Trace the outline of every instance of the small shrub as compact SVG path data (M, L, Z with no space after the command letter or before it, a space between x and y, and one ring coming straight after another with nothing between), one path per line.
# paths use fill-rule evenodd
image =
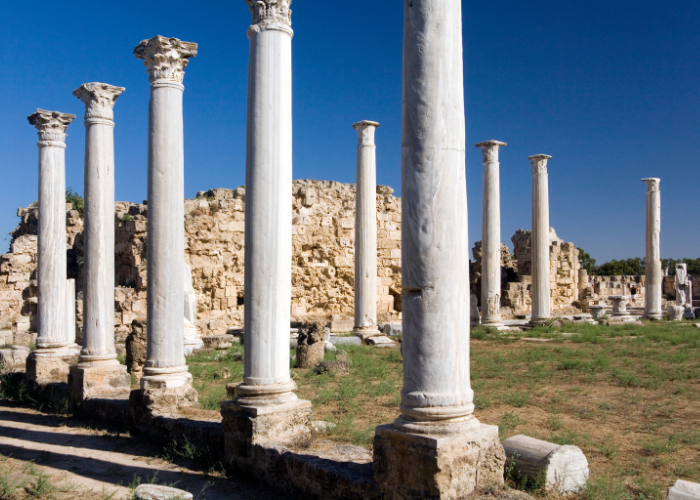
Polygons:
M83 197L78 194L77 192L73 191L70 186L66 191L66 203L71 203L73 210L78 211L81 218L83 218L84 214L84 201Z
M120 221L123 224L127 222L135 220L134 219L134 217L128 214L129 213L124 213Z

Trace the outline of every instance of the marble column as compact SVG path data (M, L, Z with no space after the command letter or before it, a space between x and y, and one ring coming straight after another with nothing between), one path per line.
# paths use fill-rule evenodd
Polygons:
M477 488L488 487L503 483L504 452L499 440L497 427L481 425L474 415L473 392L470 386L469 343L470 302L465 159L465 128L463 79L461 3L450 0L404 0L402 140L402 221L403 341L404 374L400 408L401 414L394 423L377 427L374 444L374 476L382 494L388 498L424 498L427 490L432 498L462 498Z
M376 203L376 149L374 138L376 129L380 123L369 121L361 121L352 126L358 133L356 187L355 255L355 325L352 332L363 338L382 335L377 326L377 226Z
M503 142L492 140L474 145L482 149L483 161L482 229L481 301L482 307L481 321L482 325L497 328L504 328L500 313L501 285L501 251L500 228L500 180L498 154L500 148L507 145Z
M289 346L291 288L292 172L292 37L290 0L246 0L253 21L247 32L250 43L249 58L246 152L245 263L245 311L244 315L245 349L243 382L230 394L233 400L222 404L227 461L249 460L250 444L271 439L296 441L310 435L310 402L297 399L296 385L290 377Z
M37 109L35 113L28 117L29 123L38 129L39 167L38 227L37 278L38 283L37 330L36 350L27 359L27 375L29 380L40 384L67 381L69 366L75 362L77 353L71 346L66 318L67 261L65 177L65 140L67 127L74 121L75 115Z
M662 306L662 298L663 274L660 252L660 195L660 178L646 178L641 180L647 184L646 203L646 240L645 273L645 317L654 320L662 319L663 315Z
M147 356L141 380L141 393L147 406L154 408L160 406L185 406L196 403L196 391L191 387L192 379L185 362L184 351L184 176L183 79L189 59L197 55L197 44L159 36L140 42L133 54L139 59L143 59L149 76L150 87L148 159L148 211Z
M65 294L66 302L66 334L69 345L74 346L74 348L78 348L76 341L76 288L75 279L68 279L66 282L66 296Z
M528 157L532 167L532 229L531 233L532 297L531 325L544 324L551 318L550 299L550 277L549 204L547 163L551 156L541 154Z
M84 237L83 344L78 365L71 368L71 387L73 400L79 402L94 398L128 397L130 390L130 378L125 366L118 363L115 349L114 302L115 271L114 256L115 235L114 226L115 181L114 176L114 131L113 108L116 100L126 89L102 83L93 82L82 85L72 93L86 105L84 123L86 129L84 179Z

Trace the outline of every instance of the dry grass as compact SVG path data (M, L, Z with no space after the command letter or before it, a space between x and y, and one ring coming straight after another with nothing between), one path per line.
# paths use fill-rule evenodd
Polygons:
M478 329L472 332L471 371L478 419L486 423L498 424L502 438L524 434L554 442L579 446L587 456L591 470L591 482L588 490L581 498L589 500L663 499L666 488L679 479L700 482L700 331L690 323L651 323L613 327L567 324L557 329L540 328L523 334L502 335ZM314 419L332 422L337 426L328 432L330 439L371 447L375 426L393 421L398 414L402 381L402 361L398 348L388 349L349 346L344 348L353 364L349 375L316 374L314 370L291 369L299 388L298 395L314 403ZM231 382L242 377L241 345L215 360L192 358L188 361L205 408L214 409L225 399L224 382L213 378L213 372L226 365L232 372ZM543 342L525 341L523 337L547 339ZM534 491L535 496L545 497L545 493Z

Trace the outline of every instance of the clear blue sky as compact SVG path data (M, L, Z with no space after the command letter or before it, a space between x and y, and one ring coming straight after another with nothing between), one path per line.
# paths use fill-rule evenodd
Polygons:
M562 238L588 250L599 261L644 255L645 188L641 177L662 178L662 257L699 257L700 233L695 225L700 206L700 129L700 3L696 0L629 0L569 2L558 0L526 0L483 1L463 0L470 243L480 239L481 197L481 156L472 144L494 138L510 144L501 152L502 240L507 243L517 228L530 228L531 175L527 155L549 153L551 224ZM82 83L96 81L127 87L115 106L116 190L118 201L142 201L146 196L147 119L149 88L144 66L131 52L140 41L158 34L199 43L199 54L186 69L185 120L186 196L193 197L198 190L243 185L249 12L243 0L145 2L5 2L0 20L0 114L0 167L4 188L0 201L0 233L5 234L16 226L15 210L37 198L37 135L25 119L36 107L78 114L67 139L67 184L82 194L84 141L83 104L70 93ZM294 177L354 182L356 133L350 126L361 119L378 120L378 182L393 186L400 195L400 149L402 1L359 0L347 1L294 0L293 13Z

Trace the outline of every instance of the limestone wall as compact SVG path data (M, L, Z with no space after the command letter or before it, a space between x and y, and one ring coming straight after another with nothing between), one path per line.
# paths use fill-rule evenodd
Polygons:
M578 257L579 252L573 243L565 242L559 238L553 228L550 228L550 274L551 308L553 315L564 314L575 311L579 297L579 273L580 265ZM512 315L521 315L530 314L531 308L531 284L532 280L531 259L531 230L519 229L511 239L514 246L514 258L517 275L517 281L508 282L503 291L502 307L504 311L504 317L508 317L508 310L512 311Z
M292 320L321 317L332 319L336 330L351 329L354 304L354 249L355 185L326 181L296 180L293 185L293 201ZM195 199L185 201L185 232L186 258L192 269L194 286L198 301L198 328L204 333L222 333L242 326L244 302L243 291L245 189L216 189L199 193ZM117 339L122 340L130 333L132 321L146 317L147 251L147 205L119 202L115 206L115 322ZM22 220L14 232L10 252L0 257L0 328L18 331L35 330L32 320L36 306L36 205L18 211ZM393 196L393 190L386 186L377 186L378 257L378 313L380 322L396 320L400 315L401 265L400 238L401 200ZM76 278L78 291L82 290L82 237L83 221L70 205L67 209L68 232L69 276ZM79 323L82 309L78 303Z

